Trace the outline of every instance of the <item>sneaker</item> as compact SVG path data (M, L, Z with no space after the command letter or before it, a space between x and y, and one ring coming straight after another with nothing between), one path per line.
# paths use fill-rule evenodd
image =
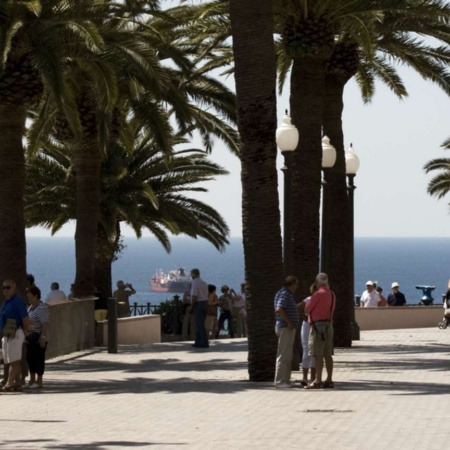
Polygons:
M285 383L279 383L274 386L278 389L288 389L292 388L291 384Z
M36 383L35 383L31 385L29 385L29 389L41 389L42 387L43 386Z

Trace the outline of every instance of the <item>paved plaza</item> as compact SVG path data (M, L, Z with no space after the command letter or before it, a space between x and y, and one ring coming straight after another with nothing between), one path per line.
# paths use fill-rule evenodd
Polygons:
M271 383L252 383L247 381L247 343L245 339L225 339L213 342L209 350L193 350L190 342L157 344L149 346L121 346L118 354L108 354L103 348L48 361L43 391L0 394L0 449L186 449L375 449L379 450L418 449L449 449L450 443L450 331L435 328L361 332L361 339L350 349L337 349L335 357L335 390L303 390L297 382L291 390L276 390ZM299 372L294 372L293 379L299 381L301 377Z

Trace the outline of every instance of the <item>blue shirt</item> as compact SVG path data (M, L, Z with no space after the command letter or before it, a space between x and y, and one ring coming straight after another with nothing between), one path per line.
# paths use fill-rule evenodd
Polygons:
M4 328L7 319L15 319L18 327L23 327L22 320L23 318L28 316L25 301L15 293L11 298L5 301L0 310L0 329Z
M274 302L275 313L276 321L276 327L281 328L288 327L288 324L283 320L278 312L276 312L277 307L282 307L291 321L296 328L299 323L299 316L297 307L294 295L285 287L284 287L278 291L275 297Z

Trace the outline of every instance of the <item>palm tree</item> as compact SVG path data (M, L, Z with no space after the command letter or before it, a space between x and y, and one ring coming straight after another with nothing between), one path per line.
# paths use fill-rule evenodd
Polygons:
M273 6L271 0L230 0L230 12L233 41L238 119L238 127L241 139L241 148L240 155L242 168L241 177L243 191L242 206L246 291L249 306L248 315L248 341L249 349L248 362L250 381L264 381L273 380L275 367L276 339L273 331L274 323L273 298L282 281L282 266L280 220L277 186L275 133L277 124L275 91L276 85L275 54L273 38Z
M440 172L432 178L429 182L427 187L427 191L430 195L440 199L444 198L450 190L450 158L439 158L429 161L424 167L425 173L436 172ZM445 149L450 149L450 139L447 139L442 146Z
M151 135L136 128L134 146L128 150L122 145L110 145L102 162L101 181L101 214L97 229L98 246L95 255L95 287L105 295L111 297L111 266L120 245L120 224L125 223L131 226L137 237L141 237L143 229L149 230L169 253L171 248L168 232L174 235L183 234L195 238L205 238L221 251L225 248L229 231L225 222L217 211L195 198L187 196L188 192L206 192L203 182L212 181L216 176L228 174L226 170L208 160L205 151L197 149L174 150L169 162ZM50 144L40 150L36 157L28 157L26 167L27 180L25 202L26 226L43 226L55 233L67 222L76 219L77 210L75 193L77 173L71 160L71 152L66 146ZM186 145L187 141L179 137L171 139L175 146Z
M68 60L81 62L86 54L92 53L102 43L97 31L90 19L91 9L88 2L71 0L24 0L19 2L13 1L3 1L0 6L0 111L0 134L6 139L0 148L0 200L4 208L0 215L0 246L3 256L0 262L0 277L15 279L20 290L24 289L26 277L26 257L23 209L24 169L24 151L22 142L25 132L25 123L29 110L38 103L43 93L51 95L64 112L73 130L79 130L79 121L73 94L66 84L64 76L65 66Z
M39 144L41 136L46 136L52 129L58 139L63 139L72 149L74 165L77 173L77 226L76 237L77 271L75 289L77 295L93 294L94 289L94 258L100 202L100 165L107 143L113 144L121 133L120 124L129 112L149 129L162 150L169 156L171 151L170 142L165 140L172 127L169 121L173 116L179 129L185 134L195 131L200 134L206 147L212 149L211 136L217 136L225 142L231 150L236 151L236 133L226 121L234 122L234 95L221 84L202 72L196 72L189 55L177 49L178 43L176 36L171 30L176 24L168 16L157 11L146 11L146 22L129 21L122 16L100 15L97 20L103 39L103 45L91 61L91 66L100 66L105 79L101 81L86 70L78 71L71 69L71 85L76 96L82 119L82 139L66 131L68 127L56 115L57 105L51 103L49 96L43 104L41 117L37 121L30 138L35 148ZM113 102L99 101L99 94L105 87L115 94L109 97ZM170 58L174 66L161 63Z
M437 83L446 93L450 93L450 80L447 68L450 60L450 50L447 45L449 41L449 29L445 23L448 18L449 8L437 2L429 2L428 8L424 2L409 2L409 7L403 11L384 11L383 20L374 21L370 46L358 41L359 35L353 36L343 30L326 65L325 92L326 107L322 113L324 133L330 137L337 151L337 162L327 175L327 188L324 192L324 208L328 208L330 237L329 273L338 302L335 318L335 346L351 346L351 328L350 324L354 299L354 287L347 282L352 279L346 259L352 243L346 231L349 224L342 217L349 217L346 212L348 205L346 186L344 141L342 127L343 93L347 81L355 76L360 85L364 100L369 102L374 94L374 80L379 79L401 98L407 96L407 91L395 69L395 63L407 65L417 72L425 79ZM435 39L431 45L416 37L415 33ZM371 47L377 52L367 51Z

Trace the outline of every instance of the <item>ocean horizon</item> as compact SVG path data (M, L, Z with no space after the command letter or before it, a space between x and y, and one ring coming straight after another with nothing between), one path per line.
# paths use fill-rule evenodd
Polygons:
M240 283L244 281L244 257L241 237L231 238L225 252L221 253L206 241L180 237L171 239L172 252L168 255L154 237L133 238L125 236L124 241L125 248L117 260L112 265L113 287L119 279L133 284L137 292L130 300L139 304L158 304L173 297L174 293L151 292L148 279L159 269L165 272L181 267L187 270L198 266L204 280L219 287L226 284L238 291ZM416 289L415 285L427 285L436 286L433 295L436 304L443 302L441 297L446 291L450 273L449 266L450 238L444 237L418 238L404 237L356 237L355 242L355 294L360 295L365 289L366 280L377 281L386 296L391 292L390 285L397 281L409 304L417 304L422 296L422 292ZM27 237L27 270L35 276L37 285L41 288L44 297L50 289L50 283L56 280L67 295L75 277L75 242L73 237L55 237Z

